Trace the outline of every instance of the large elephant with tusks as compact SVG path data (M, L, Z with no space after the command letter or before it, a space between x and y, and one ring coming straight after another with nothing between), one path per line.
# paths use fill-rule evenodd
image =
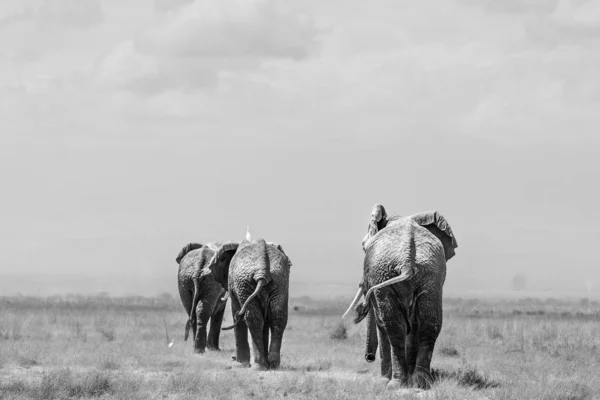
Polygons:
M344 316L354 309L356 313L354 322L358 323L367 317L367 339L365 356L366 362L373 362L379 345L381 362L381 374L386 380L388 390L409 386L429 388L432 382L430 367L434 346L442 326L442 296L446 273L446 262L453 257L457 243L450 226L439 212L426 212L408 216L388 216L383 206L377 203L373 209L367 234L362 242L365 253L363 276L358 292ZM365 300L358 305L363 294Z
M259 370L279 368L280 362L280 353L284 331L287 324L288 314L289 280L290 270L292 263L279 244L266 242L262 239L253 240L248 232L244 241L240 243L235 254L232 259L229 271L229 291L231 299L231 307L234 319L234 324L226 329L234 329L236 345L236 360L246 367L250 367L250 349L248 341L248 332L250 332L254 357L254 367Z

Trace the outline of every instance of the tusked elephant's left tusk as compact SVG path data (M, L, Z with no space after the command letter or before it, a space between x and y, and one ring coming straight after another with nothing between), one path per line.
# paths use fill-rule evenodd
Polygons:
M360 299L360 297L363 293L363 291L362 287L360 287L354 299L345 313L343 314L342 319L356 306Z
M227 300L229 297L229 293L227 290L225 294L221 299L221 301L227 301Z

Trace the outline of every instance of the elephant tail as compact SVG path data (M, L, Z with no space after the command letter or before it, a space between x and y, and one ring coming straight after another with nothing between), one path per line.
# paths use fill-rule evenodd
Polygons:
M184 341L187 341L189 335L189 331L192 326L196 323L196 315L195 311L199 301L200 297L200 292L197 280L194 280L194 295L191 309L186 324L184 337Z
M189 331L191 327L191 319L187 319L189 320L186 322L184 338L184 341L187 341L189 335Z
M261 289L265 284L265 279L259 279L255 290L247 299L244 303L240 311L237 312L234 316L234 324L228 327L221 328L223 330L229 330L234 328L243 318L245 314L248 305L252 299L258 295Z

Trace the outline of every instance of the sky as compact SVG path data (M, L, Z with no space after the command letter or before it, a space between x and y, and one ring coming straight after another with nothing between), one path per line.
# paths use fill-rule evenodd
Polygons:
M514 275L525 275L529 291L543 291L550 296L600 294L600 264L596 251L600 238L600 51L600 0L466 0L403 2L384 0L2 0L0 8L0 294L110 293L151 295L166 292L176 295L177 252L187 243L243 239L247 225L254 236L281 243L292 261L291 296L353 296L362 272L363 253L360 246L374 203L383 203L390 214L406 215L437 209L449 222L460 246L448 264L445 292L457 296L510 290Z

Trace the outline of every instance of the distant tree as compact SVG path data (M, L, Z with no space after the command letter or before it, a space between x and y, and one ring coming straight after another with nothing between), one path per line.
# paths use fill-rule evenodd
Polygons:
M521 291L526 289L528 284L528 279L526 275L522 274L516 274L512 279L512 287L514 290Z
M170 293L166 292L162 292L158 297L160 300L166 303L172 302L176 300L175 299L174 296Z

